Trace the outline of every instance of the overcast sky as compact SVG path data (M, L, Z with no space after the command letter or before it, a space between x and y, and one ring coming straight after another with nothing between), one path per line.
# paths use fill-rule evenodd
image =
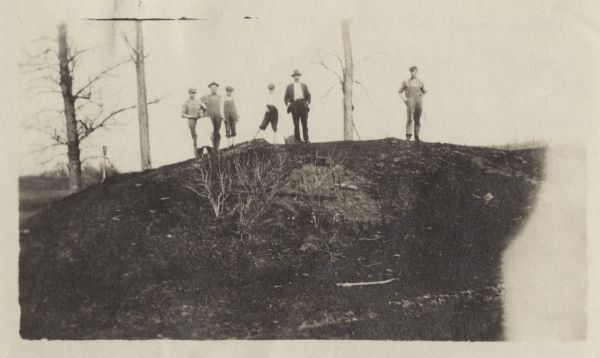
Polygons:
M211 81L234 86L240 116L238 141L247 140L254 134L262 118L267 84L273 82L283 105L283 91L294 68L299 69L314 98L308 122L312 141L340 140L342 136L342 96L339 86L323 97L337 78L317 64L322 60L336 70L339 65L333 53L342 56L340 17L352 18L351 33L355 63L355 77L363 86L355 86L355 124L362 139L404 137L405 110L396 93L411 64L419 67L419 76L427 86L422 140L474 145L492 145L537 139L555 142L581 142L586 140L587 124L597 118L600 83L599 58L596 46L600 32L592 10L594 1L443 1L427 4L421 1L222 1L143 1L139 11L137 1L93 2L84 8L76 2L47 2L48 6L16 5L21 15L16 26L20 48L31 50L44 45L30 41L44 35L55 36L58 22L66 18L72 43L81 48L105 45L83 57L76 80L81 81L103 67L126 58L127 50L119 32L134 36L133 23L87 22L87 17L192 17L204 19L197 21L157 21L144 23L147 85L150 99L162 97L161 103L150 106L151 158L154 167L191 158L191 141L185 120L180 117L181 105L186 98L188 87L195 86L202 95ZM108 145L110 160L122 171L140 170L137 114L135 110L123 114L120 127L97 134L85 146L84 156L97 155L102 145ZM99 87L108 106L136 104L135 72L133 64L127 64ZM41 155L31 153L43 140L39 134L23 129L19 149L22 174L40 172ZM22 122L42 107L60 107L61 98L44 96L31 100L27 87L30 83L24 80L20 84L18 122ZM284 135L292 134L291 118L283 111L280 120L280 132Z

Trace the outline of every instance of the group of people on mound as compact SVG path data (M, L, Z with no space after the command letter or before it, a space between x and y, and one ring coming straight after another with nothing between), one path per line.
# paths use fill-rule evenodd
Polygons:
M195 156L219 149L221 137L220 131L224 122L226 135L229 146L233 146L236 135L236 124L239 119L233 96L234 88L230 86L225 87L226 95L222 96L218 93L219 83L211 82L208 86L211 92L197 100L196 95L196 89L191 87L188 91L189 97L183 105L182 117L188 119L188 124L193 142ZM300 81L301 74L299 70L294 70L292 74L294 81L285 88L284 102L287 108L287 113L291 113L294 126L294 140L298 143L309 143L308 124L308 115L310 110L311 96L308 86ZM423 106L423 96L426 92L423 82L417 78L417 67L413 66L409 69L411 77L403 82L399 92L407 108L406 139L410 141L413 133L415 141L419 141L420 122ZM265 102L266 109L261 123L254 137L270 125L273 131L273 142L277 142L277 136L279 115L274 84L268 84ZM300 124L302 128L302 136L300 132ZM200 132L201 136L196 135Z

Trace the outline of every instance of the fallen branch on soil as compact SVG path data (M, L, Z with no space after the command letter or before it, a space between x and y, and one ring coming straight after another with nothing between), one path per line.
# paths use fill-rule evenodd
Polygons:
M336 283L336 286L341 287L350 287L361 286L378 285L385 284L398 280L397 278L393 278L391 279L380 281L361 282L347 283Z
M345 318L347 319L342 319L336 320L310 323L303 322L298 328L299 331L305 330L316 329L324 327L345 324L349 324L354 323L359 321L360 320L355 317L350 318L352 319Z
M380 265L383 263L381 262L376 262L371 264L365 265L363 266L365 267L371 267L375 266Z
M351 184L345 183L341 183L339 184L338 183L334 184L334 188L335 187L346 190L358 191L360 189L356 186Z

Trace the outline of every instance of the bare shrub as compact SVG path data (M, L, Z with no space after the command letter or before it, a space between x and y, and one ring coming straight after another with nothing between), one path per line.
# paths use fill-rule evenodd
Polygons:
M325 155L319 156L317 151L314 157L311 157L308 163L304 165L299 180L298 187L302 194L302 199L311 212L313 223L316 231L320 231L323 225L327 220L331 223L337 222L335 212L332 213L327 206L327 201L334 199L332 191L339 180L340 174L342 170L343 158L334 150Z
M232 193L232 171L231 166L222 159L220 155L212 155L197 160L197 165L191 169L192 172L187 181L186 187L199 196L207 200L210 204L216 219L221 218L225 212L225 208L228 200Z
M289 174L290 168L287 162L283 157L271 151L259 150L253 150L240 154L233 159L233 171L236 181L235 193L236 197L236 210L239 215L238 222L241 233L251 236L257 223L266 213L271 206L275 197L284 189L286 176Z

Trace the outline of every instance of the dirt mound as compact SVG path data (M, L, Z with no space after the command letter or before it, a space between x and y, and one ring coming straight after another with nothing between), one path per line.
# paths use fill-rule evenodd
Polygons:
M156 338L201 339L246 338L264 339L329 338L380 339L492 340L501 338L500 265L501 253L528 215L541 178L543 150L504 151L495 149L424 143L418 145L395 139L371 141L272 146L258 140L223 151L219 161L184 162L141 173L120 174L59 201L22 225L20 267L21 336L30 339ZM228 194L213 197L224 205L217 211L206 192L209 187L216 195L223 186Z

